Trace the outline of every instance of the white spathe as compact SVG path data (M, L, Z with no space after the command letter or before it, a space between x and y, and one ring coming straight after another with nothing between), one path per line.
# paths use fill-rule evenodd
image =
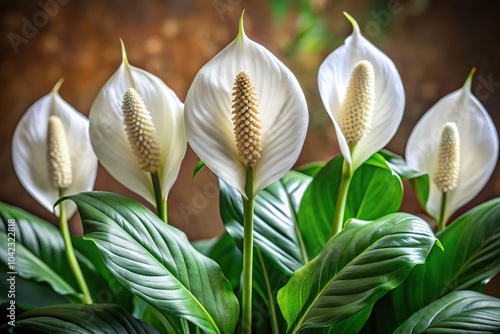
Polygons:
M156 204L152 182L150 173L141 170L138 162L128 141L124 123L124 116L122 110L122 103L125 92L130 88L134 88L142 98L152 118L160 147L160 165L158 173L162 189L162 196L165 201L169 192L176 179L187 148L187 143L184 126L183 113L183 104L172 90L159 78L148 72L130 65L127 59L124 46L122 42L122 50L123 58L122 63L118 69L105 84L99 93L92 106L89 118L90 122L90 134L92 146L101 164L113 177L126 187L138 194L151 203Z
M399 74L391 59L362 36L358 25L355 20L346 13L344 13L353 26L353 33L346 39L344 44L331 53L320 66L318 76L318 84L321 97L326 110L332 119L340 148L341 153L349 165L352 172L365 162L369 157L387 145L397 131L403 115L405 102L404 88ZM375 81L375 87L373 117L369 132L351 151L344 135L339 125L341 117L341 107L346 95L346 89L353 69L360 61L367 61L373 66Z
M460 163L457 187L448 192L444 217L446 221L455 211L475 197L484 186L495 168L499 151L498 136L493 122L483 106L471 93L471 85L473 70L462 88L442 98L422 117L413 130L409 138L406 149L406 157L408 165L413 169L429 174L430 190L425 210L435 219L439 218L442 193L435 184L436 164L441 137L444 125L449 122L453 122L457 125L460 142Z
M303 92L297 80L290 70L265 48L249 39L243 31L243 15L241 16L238 36L233 41L206 64L197 74L188 92L185 104L185 122L188 141L193 150L216 175L235 188L245 197L246 168L238 156L231 113L233 87L236 76L243 71L248 75L254 86L261 123L261 156L254 168L254 194L280 178L294 165L302 149L308 125L308 114L306 102Z
M21 183L28 192L42 205L49 211L59 216L58 207L54 212L53 206L59 198L59 190L52 185L52 178L49 174L47 145L48 123L50 116L57 116L62 122L70 155L71 162L72 184L62 192L64 196L92 190L94 185L97 171L97 159L91 147L88 130L89 123L87 118L62 99L58 92L63 80L60 80L49 94L34 103L23 116L17 126L13 138L12 153L14 168ZM59 205L65 205L68 218L76 212L76 206L70 201L66 201Z

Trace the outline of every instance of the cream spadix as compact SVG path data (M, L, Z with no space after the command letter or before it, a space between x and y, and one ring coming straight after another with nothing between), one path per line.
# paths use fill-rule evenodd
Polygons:
M446 207L443 216L444 221L448 220L452 213L475 197L484 186L494 170L498 156L498 136L494 125L488 113L477 99L471 94L471 86L472 76L475 70L474 68L463 87L439 100L421 119L414 128L409 138L406 149L406 157L408 165L414 169L428 174L430 182L429 194L425 209L437 222L440 217L441 205L443 192L447 193Z
M206 64L197 74L187 94L185 105L185 122L188 141L195 152L216 175L235 188L245 197L246 168L252 166L254 175L253 194L280 178L293 166L301 151L308 125L308 115L306 101L298 82L290 70L265 48L249 39L243 31L243 19L241 17L238 36L233 41ZM249 131L247 136L234 125ZM236 98L241 100L232 102Z
M50 212L54 212L53 205L59 198L61 188L63 195L69 195L93 189L97 171L97 159L91 147L88 130L89 123L87 119L60 97L58 91L62 83L61 79L49 94L36 101L23 116L17 126L13 137L12 150L12 155L15 171L21 183L32 196ZM70 201L66 201L61 204L65 206L67 217L71 217L76 210L76 206ZM55 214L59 216L59 207L55 207Z
M443 127L443 129L437 155L434 181L438 189L442 192L447 192L456 189L460 170L460 138L458 128L454 122L448 122Z
M120 66L102 88L92 106L89 118L90 122L90 135L93 149L104 168L117 180L126 187L140 195L152 204L156 204L156 200L151 175L151 171L156 168L161 188L161 196L164 202L170 190L177 177L187 146L184 125L183 105L174 92L157 77L150 73L129 64L124 47L122 42L122 62ZM130 127L128 131L124 123Z
M160 167L160 146L158 142L156 131L150 114L142 99L135 89L129 88L125 93L123 98L122 109L124 116L124 123L127 134L128 142L132 148L137 161L141 169L146 172L154 172Z
M353 32L345 41L344 45L340 46L329 55L320 66L318 76L318 84L321 97L325 108L333 122L341 152L349 166L352 173L372 155L384 147L392 139L398 128L403 115L405 100L403 85L398 72L393 62L382 52L362 36L358 25L352 17L344 13L353 26ZM346 113L346 110L359 110L359 112Z
M70 154L69 149L64 131L64 127L59 117L55 116L50 116L48 121L47 140L47 156L49 172L49 176L51 179L53 187L57 189L66 189L71 186L73 178L72 175Z

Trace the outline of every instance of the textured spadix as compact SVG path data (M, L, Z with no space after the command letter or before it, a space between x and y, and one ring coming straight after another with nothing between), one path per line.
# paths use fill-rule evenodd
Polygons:
M119 68L106 83L98 95L91 108L90 117L90 133L92 146L100 162L111 175L126 187L140 195L151 203L155 204L154 192L150 174L142 169L127 138L127 134L124 124L124 115L122 111L122 105L125 92L130 88L134 89L142 99L145 108L149 111L157 136L160 152L158 172L162 188L162 195L165 200L177 176L187 147L183 119L183 105L174 92L157 77L141 69L131 66L128 62L124 48L122 43L123 61Z
M460 153L458 175L455 188L448 191L445 219L449 218L452 213L475 197L484 186L494 170L498 156L498 136L494 125L490 117L482 105L471 93L471 82L474 69L462 88L446 96L436 103L422 118L417 124L410 135L406 149L406 157L408 165L414 169L429 174L430 184L430 191L425 210L436 220L439 216L442 194L436 182L438 169L436 167L437 159L444 126L449 122L455 123L460 139Z
M234 187L241 193L245 195L245 164L240 157L235 138L232 110L233 90L235 79L240 72L244 72L252 84L257 102L261 127L260 148L260 157L254 163L254 194L281 177L292 167L299 155L304 141L308 123L307 105L302 91L295 77L278 59L262 46L249 39L243 31L243 19L241 18L239 32L235 40L208 62L197 74L188 92L185 107L185 121L188 141L195 152L215 174Z
M318 84L321 97L326 110L333 121L341 153L353 171L372 155L381 149L391 140L400 124L403 115L405 100L403 85L398 72L393 62L382 52L362 36L358 25L354 19L347 14L345 14L353 26L353 33L346 39L344 44L331 53L320 66L318 77ZM349 81L353 75L353 70L356 78L356 66L361 62L368 62L373 70L374 85L372 99L368 99L373 105L373 113L369 123L362 118L359 122L363 122L362 126L368 125L369 129L354 147L349 148L349 130L342 126L342 107L346 100L352 100L348 88Z
M55 116L50 116L48 121L47 146L47 159L49 171L49 177L51 178L53 187L57 189L65 189L71 186L72 180L71 160L70 156L69 149L64 131L64 127L59 117Z
M436 162L434 183L435 182L438 189L442 192L447 192L453 190L457 185L460 169L460 138L457 126L454 122L449 122L444 125L438 150Z
M88 131L88 120L59 96L58 91L62 83L61 79L50 93L34 103L23 116L17 126L14 134L12 148L12 155L15 171L21 183L32 196L49 211L53 213L53 205L59 198L58 186L62 186L64 195L69 195L85 191L89 191L93 188L97 171L97 160L91 148ZM64 148L54 149L52 153L60 152L60 157L55 157L54 162L61 163L62 170L56 171L56 173L62 173L58 179L54 180L52 169L48 164L51 160L47 157L51 152L48 135L49 129L49 120L51 116L56 116L57 120L54 131L59 133L55 135L65 137L67 153ZM66 212L69 218L75 212L76 208L74 204L65 202L60 205L66 205ZM70 171L66 170L67 166L68 153L70 161ZM59 211L57 207L55 212L58 216ZM71 174L71 180L67 179Z

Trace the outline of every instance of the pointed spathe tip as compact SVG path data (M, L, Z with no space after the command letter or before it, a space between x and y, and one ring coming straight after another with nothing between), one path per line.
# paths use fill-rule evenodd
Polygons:
M52 90L53 95L54 94L58 94L58 92L64 81L64 78L61 78L55 85Z
M129 64L124 43L122 38L120 38L121 47L122 53L122 62L126 64L126 65L130 65Z
M354 32L359 33L360 33L359 27L355 19L349 14L345 11L343 11L344 16L349 20L353 27Z
M239 24L238 34L237 38L239 39L244 37L245 35L243 20L244 18L245 9L243 9L243 10L240 17Z
M472 80L474 75L476 71L476 67L473 67L470 72L465 82L464 87L466 90L470 91L471 87Z

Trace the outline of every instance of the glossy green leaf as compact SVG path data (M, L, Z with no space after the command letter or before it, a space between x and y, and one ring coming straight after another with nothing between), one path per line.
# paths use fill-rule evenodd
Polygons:
M182 334L183 326L181 319L171 316L162 313L155 308L138 297L134 297L134 307L133 316L147 323L161 333L178 334Z
M453 291L460 290L473 290L480 289L493 277L500 271L500 199L497 198L474 208L460 217L437 235L445 250L434 249L429 255L424 265L416 267L402 284L380 301L380 305L373 314L377 327L382 332L391 331L405 320L412 314L423 307ZM391 322L386 321L387 317L392 318Z
M312 328L307 330L307 334L345 334L358 333L362 328L365 323L369 317L372 310L373 304L358 312L335 324L328 327Z
M306 255L304 249L301 245L301 237L298 233L297 218L298 207L304 192L311 180L309 176L291 170L282 178L261 191L256 197L254 212L254 243L257 248L272 261L276 263L282 271L290 276L293 272L307 262L304 257ZM243 241L243 206L241 196L237 191L223 181L220 181L220 209L222 219L229 234L238 242Z
M295 333L305 328L331 326L368 307L390 290L401 284L415 265L423 263L434 244L437 240L428 224L420 218L405 213L395 213L373 221L350 220L344 229L327 243L322 251L310 262L295 272L285 287L278 292L278 301L282 312L288 324L289 332Z
M224 277L220 267L213 261L195 250L181 231L163 222L144 206L137 202L116 194L100 192L91 192L65 197L75 202L82 218L85 238L94 241L103 257L105 263L117 279L134 294L161 311L191 321L204 331L210 333L232 333L237 324L239 309L238 302L229 283Z
M380 155L376 154L355 171L352 179L348 194L345 212L344 221L353 218L368 220L374 220L397 211L402 201L403 191L401 179L389 167L384 159ZM340 181L343 161L342 156L337 156L325 165L316 175L304 194L298 216L299 226L307 252L310 258L316 256L326 243L330 237Z
M12 232L15 232L15 266L9 269L16 272L21 277L39 282L46 282L59 294L67 296L71 299L81 300L81 294L76 291L76 283L69 268L69 265L66 257L63 239L59 230L51 224L36 217L18 208L0 203L0 243L6 247L0 247L0 261L8 266L8 260L10 249L6 246L14 242Z
M15 280L15 290L16 312L22 309L26 309L27 310L39 307L61 304L68 303L68 299L54 291L48 283L44 282L37 282L30 279L26 279L19 275L16 275ZM0 305L10 302L9 294L10 288L10 282L6 280L11 278L11 275L6 274L10 271L4 263L0 263L0 291L5 292L0 295Z
M395 334L405 334L410 333L414 334L427 333L496 333L500 333L500 300L477 292L469 291L457 291L447 295L424 308L414 314L393 332Z
M255 301L253 307L254 331L258 332L277 333L281 333L282 329L286 328L286 323L279 309L277 298L277 292L289 281L289 276L280 270L280 268L264 254L258 249L254 249L253 280L253 289L260 298ZM265 331L264 328L270 329Z
M221 268L225 276L230 282L233 288L233 291L239 291L242 269L242 254L240 250L237 246L234 240L226 231L221 236L208 240L202 240L193 242L193 246L199 251L217 262Z
M10 327L9 333L38 333L42 334L49 333L57 333L66 334L71 333L86 334L105 333L110 334L114 333L145 334L159 333L149 325L134 318L122 308L118 305L108 304L74 305L66 305L46 307L27 312L17 317L15 323L15 328ZM0 327L5 330L9 328L9 324Z
M430 189L430 182L428 174L425 174L418 177L411 179L409 179L417 199L421 207L425 210L427 201L428 201Z
M411 169L406 163L404 158L394 153L384 149L379 152L379 153L386 161L389 166L393 171L399 175L402 180L411 179L415 178L422 175L422 173L418 171Z

